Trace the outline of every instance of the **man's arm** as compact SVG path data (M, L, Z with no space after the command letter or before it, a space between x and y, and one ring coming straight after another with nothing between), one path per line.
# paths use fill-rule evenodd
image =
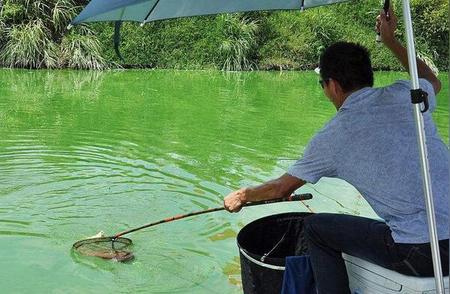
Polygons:
M383 43L396 57L407 71L409 72L409 65L408 60L407 49L399 42L395 36L395 32L397 28L397 19L393 11L391 6L389 10L389 21L383 9L377 19L376 30L380 32L381 39ZM430 68L421 60L417 57L417 64L418 74L419 78L425 79L431 83L437 96L441 88L441 83Z
M231 212L238 212L245 203L262 200L268 200L276 198L289 196L298 188L305 184L305 181L292 176L288 174L285 174L278 178L267 182L258 186L252 187L242 188L229 194L229 195L224 198L224 205L225 209Z

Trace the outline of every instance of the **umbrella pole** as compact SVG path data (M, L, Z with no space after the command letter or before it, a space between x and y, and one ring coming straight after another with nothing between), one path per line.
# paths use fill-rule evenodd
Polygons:
M427 151L423 117L421 111L421 104L413 104L416 127L420 157L423 185L427 214L430 242L433 260L433 265L435 277L436 289L436 293L440 294L444 294L444 284L440 258L435 216L431 181ZM411 78L411 90L416 90L420 88L418 75L415 49L409 0L402 0L403 4L403 13L406 31L410 78Z

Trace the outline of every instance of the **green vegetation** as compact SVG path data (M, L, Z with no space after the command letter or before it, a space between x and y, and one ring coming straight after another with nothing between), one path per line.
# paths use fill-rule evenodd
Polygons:
M0 21L0 65L8 67L41 68L54 68L101 69L105 67L106 62L102 55L102 51L99 40L95 37L93 31L85 26L80 26L69 32L65 28L75 16L80 7L76 1L68 0L49 0L45 1L35 0L5 0L1 8Z
M224 28L222 44L221 42L219 49L219 62L222 66L222 69L227 71L238 70L236 71L254 69L255 64L251 59L252 53L256 51L256 35L258 27L257 22L246 18L242 18L236 15L222 15L220 20L224 23L220 26Z
M316 67L321 51L328 45L339 40L358 42L370 49L374 68L384 70L402 70L401 66L385 48L375 42L374 23L380 8L380 1L359 0L304 11L257 12L228 15L209 16L151 22L142 27L135 23L125 23L122 28L121 52L126 61L124 65L117 57L113 48L113 23L101 23L78 27L68 33L65 28L69 21L86 1L64 0L31 1L27 0L6 0L0 17L0 63L6 66L38 68L42 67L103 68L106 60L110 64L120 64L124 66L185 69L261 70L280 69L310 69ZM448 65L449 43L448 0L412 0L411 5L418 54L440 69L446 69ZM404 29L400 15L398 36L403 39ZM401 1L394 1L395 11L401 12Z

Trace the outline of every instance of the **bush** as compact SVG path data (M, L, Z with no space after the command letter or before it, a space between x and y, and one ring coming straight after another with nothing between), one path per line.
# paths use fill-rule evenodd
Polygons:
M223 27L223 39L219 48L219 56L218 61L219 65L223 70L230 71L237 71L254 69L256 64L252 59L257 46L256 34L258 27L257 22L247 18L236 15L227 14L220 16L221 23L220 27Z
M66 32L66 27L75 16L80 7L73 0L49 0L43 1L37 0L33 1L25 0L6 0L1 8L0 21L0 65L10 67L37 68L59 68L64 67L90 69L102 69L106 65L102 55L100 44L93 33L82 25L69 32Z
M255 68L266 69L313 69L317 64L321 51L330 44L339 40L353 41L362 44L370 50L374 68L385 70L399 70L403 68L387 49L375 42L374 23L380 9L380 2L352 1L351 2L310 9L302 13L298 11L264 12L254 12L241 14L200 17L162 21L147 24L144 28L137 28L137 24L125 24L123 31L122 51L128 65L186 69L213 68L228 70L247 70ZM433 0L425 3L419 0L413 0L412 6L417 52L439 67L445 69L448 65L448 51L448 3L444 0ZM112 48L112 25L101 24L96 26L108 60L119 62ZM400 14L398 36L403 39L404 28ZM393 1L396 12L401 11L401 1Z
M422 53L435 61L436 65L441 69L448 68L449 54L449 15L448 0L435 0L425 1L413 0L412 5L413 9L412 16L415 22L416 35L421 42L427 44L427 52Z

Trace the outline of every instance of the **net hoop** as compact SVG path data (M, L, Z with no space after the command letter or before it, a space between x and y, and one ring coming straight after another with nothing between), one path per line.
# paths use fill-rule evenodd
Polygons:
M132 244L132 240L127 238L121 237L117 238L111 237L100 237L98 238L91 238L78 241L73 244L72 249L81 255L99 257L105 259L109 259L122 262L128 261L134 258L133 252L124 249ZM108 244L109 246L104 250L96 248L89 248L89 246L94 246L100 244Z
M100 237L98 238L92 238L80 240L76 242L72 246L74 250L77 250L79 247L90 244L105 242L121 243L127 246L128 246L132 244L132 240L128 238L122 237L115 238L113 237Z

